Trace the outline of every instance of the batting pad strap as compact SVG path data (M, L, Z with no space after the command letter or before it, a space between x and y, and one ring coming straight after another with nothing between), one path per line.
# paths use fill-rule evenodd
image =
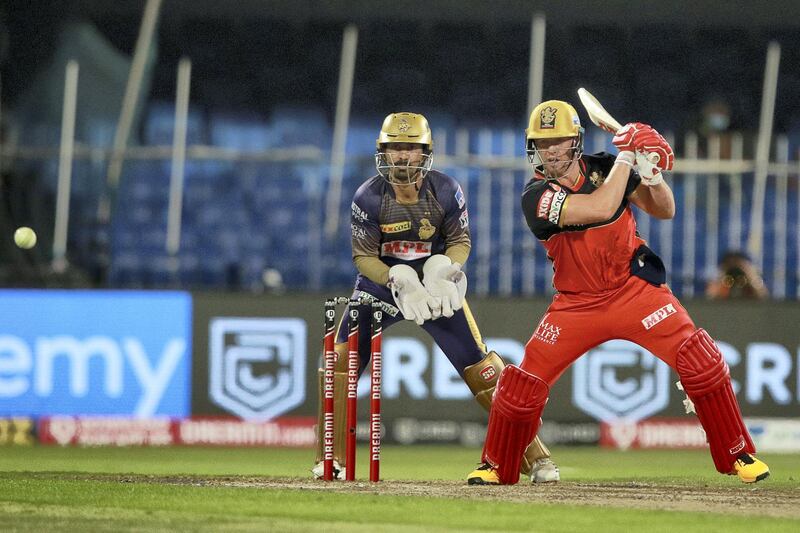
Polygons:
M519 479L520 466L523 453L535 435L541 423L540 417L548 398L549 388L546 382L514 365L509 365L504 368L498 380L490 414L483 454L483 461L488 462L495 467L502 484L515 484Z
M699 329L685 341L679 349L676 360L676 369L685 391L694 404L699 419L705 431L716 469L722 473L732 473L737 456L743 452L754 453L755 448L741 416L738 404L731 385L728 367L715 343L704 329Z

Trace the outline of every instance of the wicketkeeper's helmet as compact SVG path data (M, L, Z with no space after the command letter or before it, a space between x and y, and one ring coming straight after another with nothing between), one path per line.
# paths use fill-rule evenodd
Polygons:
M420 144L423 149L423 159L419 165L403 165L410 171L419 171L416 181L420 181L432 167L432 153L433 143L432 134L427 119L421 114L406 112L399 112L388 115L385 119L376 142L376 152L375 157L376 167L381 176L390 181L390 170L398 166L386 155L386 145L390 143L401 143Z

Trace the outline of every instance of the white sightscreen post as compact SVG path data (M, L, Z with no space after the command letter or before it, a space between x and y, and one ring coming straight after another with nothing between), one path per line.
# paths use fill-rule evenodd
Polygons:
M62 271L67 267L66 250L68 227L72 169L74 153L74 138L78 79L79 67L77 61L71 60L66 65L62 118L58 172L56 205L53 247L53 256L52 265L54 270Z
M788 213L788 197L789 191L788 187L789 169L789 139L784 135L776 137L776 159L780 166L775 181L775 204L773 214L773 230L774 236L773 255L772 289L771 293L774 298L781 299L786 298L787 262L788 253L787 246L787 230L789 222Z
M729 215L730 219L729 232L729 250L742 250L743 205L742 177L741 173L735 173L730 175L730 202ZM735 132L731 138L731 160L736 161L742 161L744 150L744 140L741 132Z
M173 256L177 254L180 243L182 203L184 184L186 143L188 124L188 110L190 90L191 70L191 60L184 58L179 61L178 69L174 129L168 213L168 219L166 245L166 252Z
M481 170L478 185L478 197L477 201L479 217L476 224L478 229L477 256L478 261L475 288L478 295L484 296L489 294L491 261L493 256L492 249L491 226L493 216L492 201L493 172L485 167ZM487 128L481 128L478 133L478 156L492 156L492 132Z
M107 172L106 182L109 189L113 191L117 188L122 168L125 152L140 91L146 62L152 42L154 32L160 9L161 0L148 0L144 12L127 82L121 110L115 133L112 153ZM110 218L111 205L108 194L104 194L101 199L98 215L101 221L107 222Z
M706 201L705 224L705 254L703 271L704 275L704 285L715 278L719 254L720 229L719 216L719 205L720 187L718 174L709 174L706 178ZM721 139L719 135L714 135L708 138L708 159L719 163L721 156Z
M2 175L3 161L3 151L5 147L4 144L4 140L0 138L0 175ZM2 124L2 76L0 72L0 128Z
M682 294L690 298L694 295L696 247L695 243L696 231L697 191L697 174L684 174L684 195L683 202L684 208L682 241L683 255L681 278L682 282ZM685 157L692 160L696 160L698 156L698 137L696 133L690 131L685 138Z
M545 15L540 13L533 14L531 29L531 45L529 61L528 102L526 121L535 106L541 102L543 97L543 78L545 53L546 19Z
M517 215L515 208L516 203L515 186L515 172L510 168L500 173L501 187L500 232L499 293L504 296L511 295L513 288L514 236L514 221ZM505 130L502 136L502 155L511 159L515 152L515 136L513 130Z
M752 201L750 231L748 237L747 250L751 258L759 268L763 267L762 243L763 235L765 192L768 172L770 145L771 140L776 94L778 71L781 51L779 43L773 41L769 44L767 54L758 137L756 151L756 168Z
M337 98L336 111L331 156L330 180L327 200L325 234L328 239L334 238L339 225L339 208L341 199L344 174L346 142L351 103L358 35L358 28L353 25L349 25L344 29Z

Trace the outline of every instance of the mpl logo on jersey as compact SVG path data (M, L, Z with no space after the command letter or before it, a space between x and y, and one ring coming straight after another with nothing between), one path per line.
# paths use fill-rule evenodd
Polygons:
M381 256L386 257L394 257L403 260L414 260L431 256L432 246L432 242L416 241L390 241L383 243L382 247Z
M86 415L183 416L189 415L191 352L191 296L180 292L35 290L0 290L0 414L10 416Z
M611 340L592 350L577 360L573 366L573 402L577 407L598 420L607 421L622 419L632 422L649 417L665 408L669 402L670 368L661 362L649 352L632 342L621 340Z
M302 404L305 398L306 346L306 324L304 320L295 318L247 318L217 317L210 320L210 338L209 393L212 401L224 409L245 419L258 420L271 419Z

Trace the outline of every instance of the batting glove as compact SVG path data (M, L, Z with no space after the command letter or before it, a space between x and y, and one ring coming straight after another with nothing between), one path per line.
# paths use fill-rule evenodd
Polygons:
M661 169L648 158L655 160L651 155L644 152L636 152L636 165L643 184L647 186L654 186L663 182L663 177L661 173Z
M613 144L617 147L620 152L626 151L631 152L635 151L636 143L635 138L645 132L652 129L650 126L642 123L634 122L636 123L628 123L619 130L616 133L612 140Z
M674 160L674 153L672 148L663 136L650 127L650 131L635 135L633 140L636 151L648 153L648 160L654 164L661 170L668 171L673 168ZM653 154L658 155L657 159Z

